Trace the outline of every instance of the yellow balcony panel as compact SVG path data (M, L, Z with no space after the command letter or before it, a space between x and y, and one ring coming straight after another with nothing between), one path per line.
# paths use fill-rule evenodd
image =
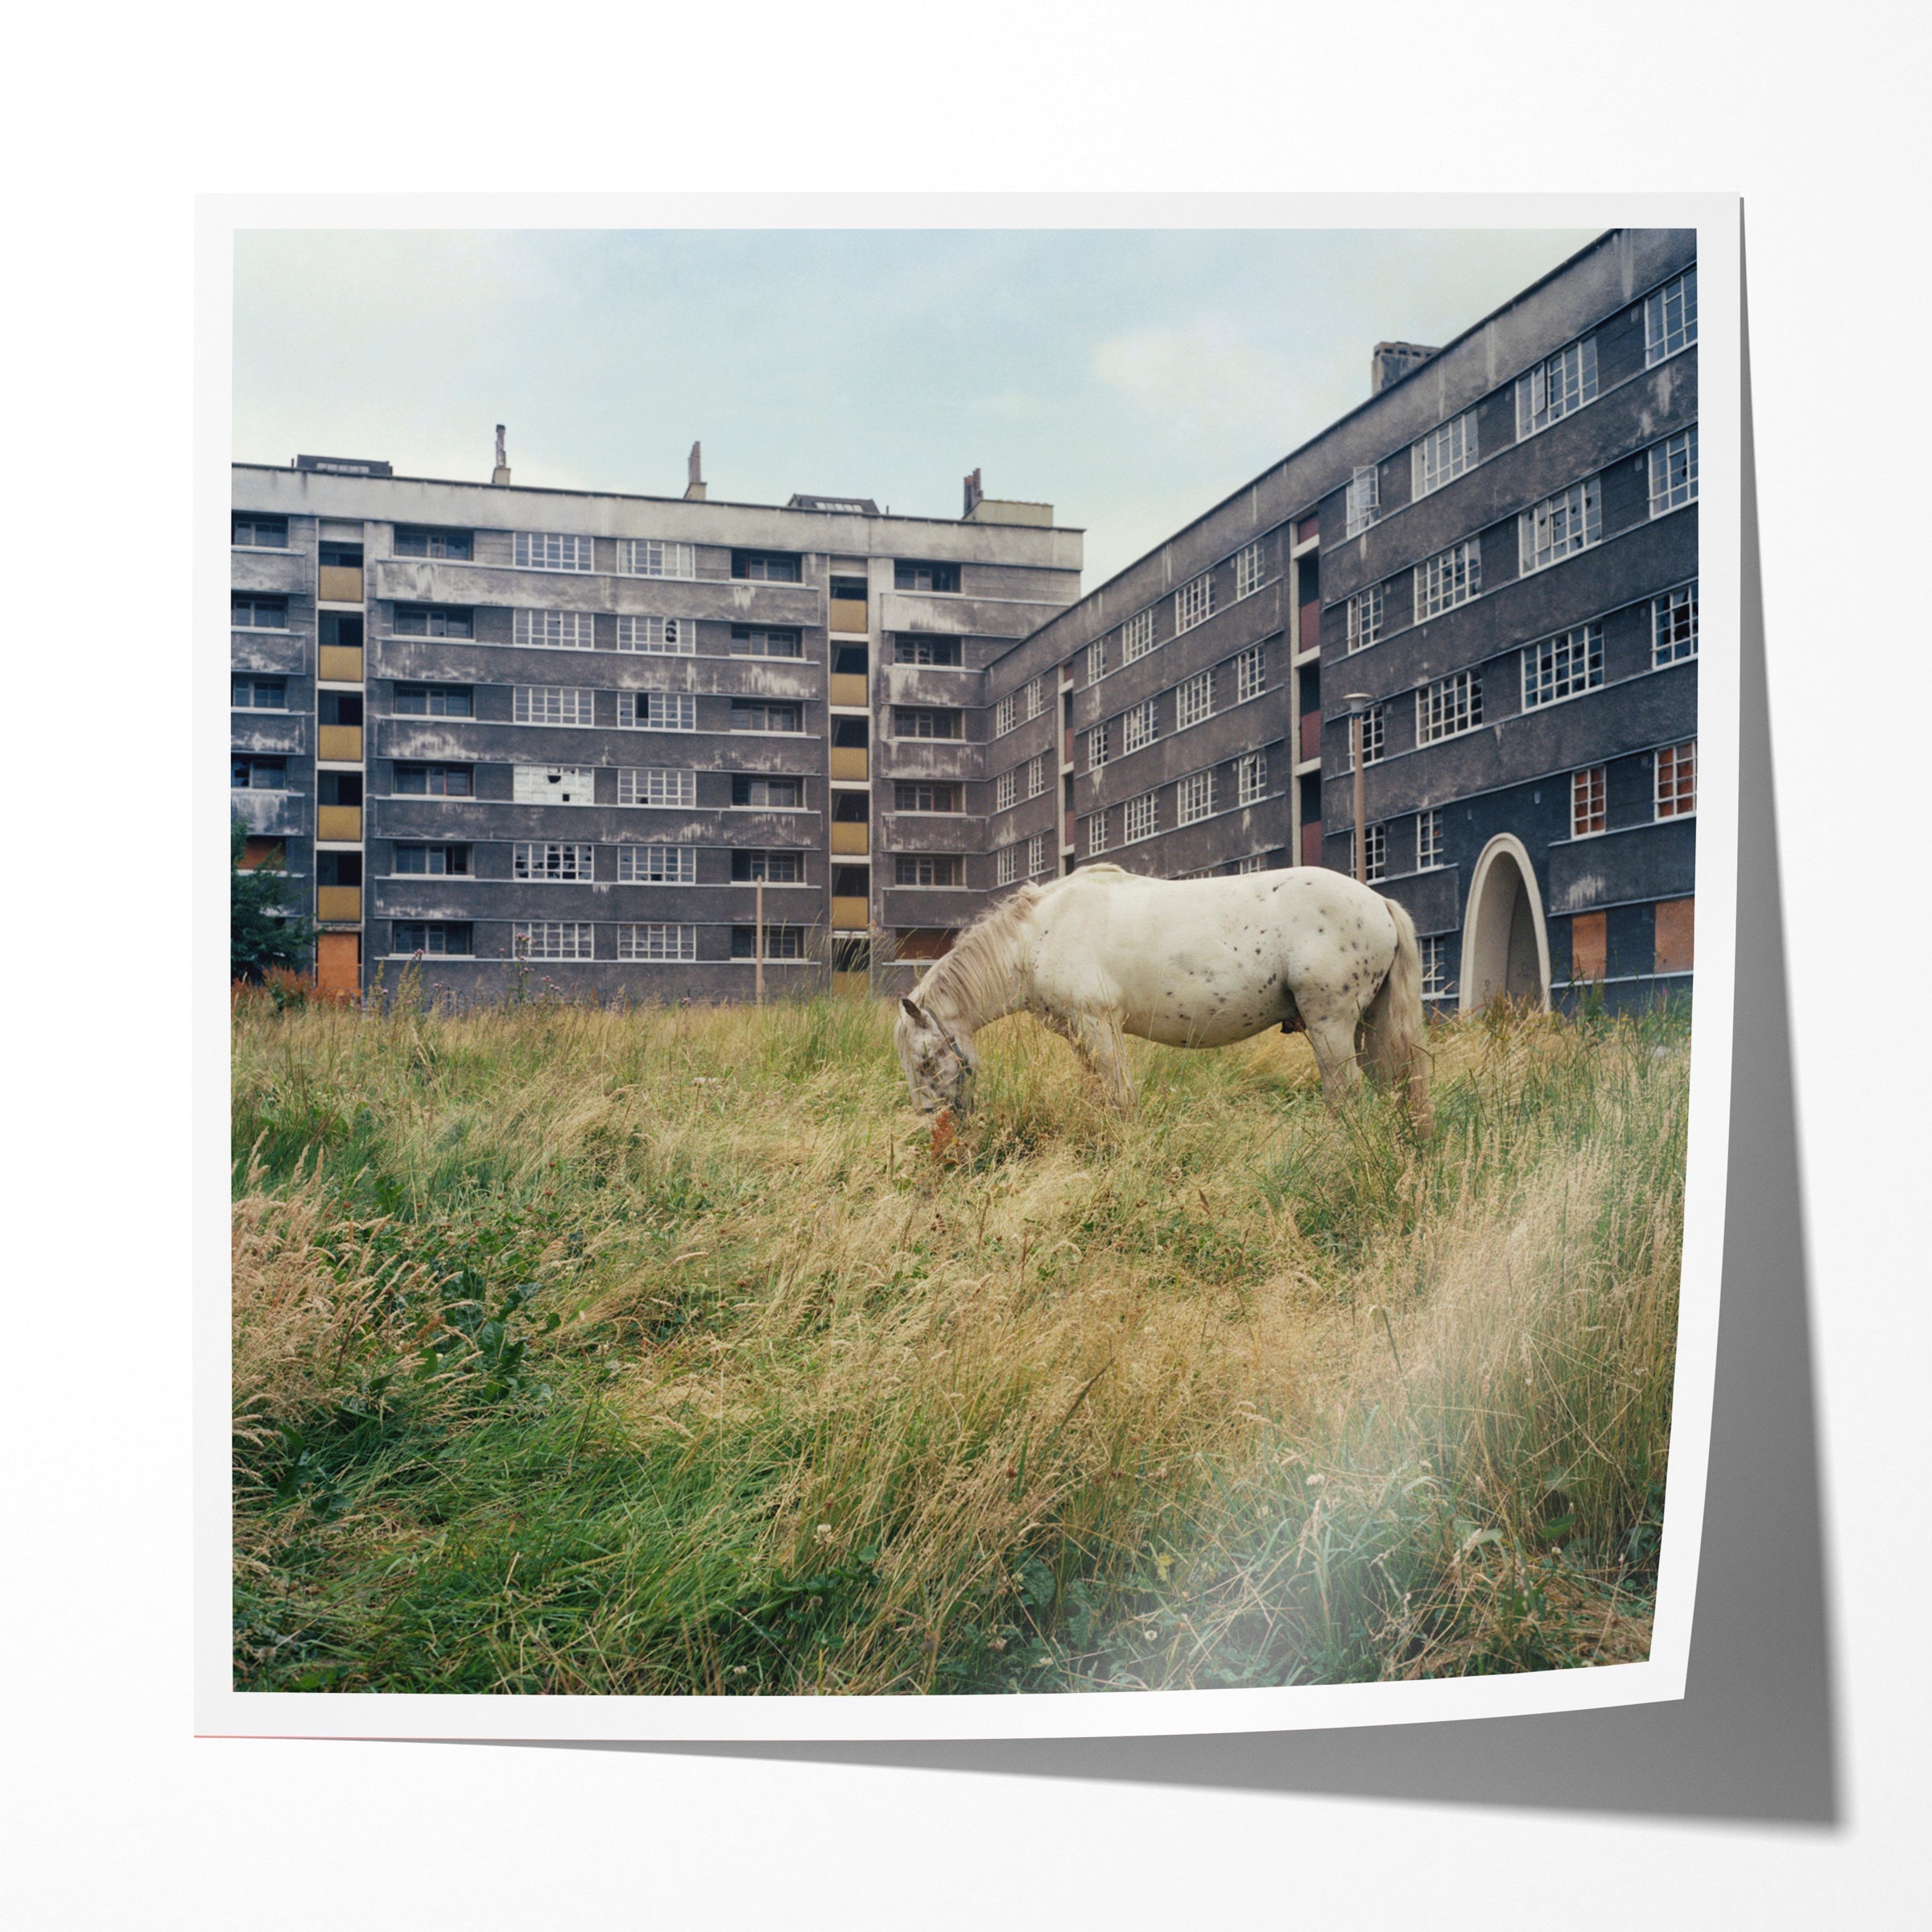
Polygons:
M865 600L832 598L829 601L829 627L832 631L865 634L868 630L868 607Z
M862 674L832 673L829 680L829 703L839 706L864 707L868 704L867 679Z
M324 921L357 922L361 917L361 890L358 886L320 886L317 889L317 919Z
M361 604L364 600L363 572L358 566L320 565L318 572L318 598L324 601Z
M868 927L868 902L864 898L834 896L832 900L832 927L834 931L865 931Z
M836 854L865 854L869 850L869 825L864 823L834 821L831 828L831 849Z
M323 724L317 729L317 757L323 761L360 762L362 757L362 729L359 726Z
M364 678L363 651L360 646L320 646L318 674L324 681L361 683Z
M320 805L317 810L316 836L322 840L334 842L359 842L362 837L361 807L336 805Z
M869 778L868 750L864 747L834 747L829 750L829 776L834 779L864 780Z

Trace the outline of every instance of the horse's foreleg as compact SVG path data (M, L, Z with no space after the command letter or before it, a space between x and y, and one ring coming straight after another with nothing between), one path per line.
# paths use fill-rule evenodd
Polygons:
M1068 1018L1049 1014L1048 1023L1067 1039L1086 1067L1100 1081L1110 1104L1122 1110L1130 1108L1133 1100L1133 1084L1117 1027L1107 1019L1085 1014Z

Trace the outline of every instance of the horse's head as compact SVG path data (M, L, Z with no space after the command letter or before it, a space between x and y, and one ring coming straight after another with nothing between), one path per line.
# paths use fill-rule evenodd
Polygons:
M970 1038L956 1033L910 997L902 997L894 1042L916 1109L928 1115L947 1108L960 1117L970 1112L979 1066L977 1052Z

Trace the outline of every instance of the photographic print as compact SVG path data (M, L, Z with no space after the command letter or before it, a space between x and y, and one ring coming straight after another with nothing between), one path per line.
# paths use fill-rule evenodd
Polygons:
M1734 200L1039 200L954 210L563 201L539 223L477 203L206 205L199 621L229 694L227 1262L206 1256L201 1729L355 1735L757 1736L1051 1734L1403 1721L1682 1695L1715 1348L1729 1055L1737 635L1738 308Z

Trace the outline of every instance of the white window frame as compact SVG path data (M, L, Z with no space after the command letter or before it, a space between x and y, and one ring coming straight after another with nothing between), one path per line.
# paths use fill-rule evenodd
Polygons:
M1123 713L1123 745L1125 753L1132 753L1154 742L1158 736L1158 712L1156 698L1151 696Z
M958 890L960 881L958 855L908 852L895 854L894 886L895 889L930 890Z
M1013 810L1018 803L1018 768L1014 766L998 774L995 782L995 811L1001 811Z
M595 727L595 691L588 687L513 686L513 722L520 725L580 728Z
M1595 336L1590 336L1574 342L1543 360L1519 377L1516 386L1517 436L1519 441L1537 434L1594 401L1598 394L1598 363Z
M1213 582L1210 573L1203 572L1179 588L1174 593L1174 628L1176 637L1198 625L1212 615L1215 609Z
M1018 848L1017 844L1009 844L999 848L996 855L996 884L1005 886L1015 883L1018 875Z
M513 767L513 803L523 805L589 807L595 803L594 769L584 767L559 767L519 763Z
M995 736L1003 736L1015 729L1018 721L1017 693L1009 693L997 700L995 713Z
M696 804L696 771L688 768L618 768L618 803L622 806L657 808L693 809Z
M1386 703L1379 703L1366 708L1361 715L1360 734L1364 766L1381 761L1386 745ZM1357 733L1352 714L1344 714L1345 745L1348 755L1344 770L1352 773L1355 768L1355 751Z
M1352 654L1375 644L1381 636L1385 614L1385 588L1379 582L1350 596L1346 605L1347 650Z
M594 545L592 537L570 533L519 530L513 533L513 568L588 575L594 571Z
M1176 824L1183 826L1196 823L1212 816L1214 810L1214 774L1211 769L1188 774L1178 782L1176 797Z
M1476 410L1472 408L1461 412L1417 440L1412 446L1412 499L1418 500L1473 469L1479 460Z
M1521 654L1521 708L1525 712L1546 708L1603 687L1604 680L1604 625L1595 621L1525 646Z
M655 732L694 732L696 729L696 696L692 692L647 690L617 693L617 725L622 729Z
M1695 580L1653 597L1652 668L1657 669L1698 655L1699 582ZM1687 638L1678 637L1678 613L1687 613L1688 624Z
M1125 620L1121 628L1121 660L1123 666L1137 661L1154 649L1153 606L1150 606Z
M1036 754L1026 762L1027 796L1030 800L1042 795L1046 790L1046 760L1044 754Z
M1234 597L1236 603L1257 592L1263 583L1265 564L1264 540L1257 539L1237 552L1234 559Z
M1381 510L1379 497L1379 466L1373 464L1355 467L1344 493L1345 536L1352 539L1363 533L1379 519Z
M696 848L693 846L626 841L617 844L617 880L621 884L691 885L696 883Z
M1680 275L1650 293L1645 299L1646 368L1653 366L1697 342L1697 268L1695 263Z
M595 881L595 844L575 841L537 840L513 842L513 879L522 883L580 884Z
M654 539L620 539L617 547L617 564L620 573L635 576L675 580L696 579L695 547L690 544Z
M1089 857L1099 856L1109 849L1108 836L1108 809L1104 807L1090 814L1087 821L1087 848Z
M1441 869L1443 865L1443 818L1440 809L1425 809L1418 813L1416 823L1416 869L1418 872Z
M1388 840L1386 823L1369 824L1365 828L1364 861L1366 882L1378 883L1386 878L1388 873Z
M617 928L618 960L634 962L686 963L696 961L696 925L654 923L619 923Z
M1484 721L1480 673L1472 669L1452 673L1415 691L1417 745L1438 743L1479 728Z
M1550 567L1602 541L1601 478L1591 476L1519 513L1519 572L1525 576Z
M1088 766L1090 770L1099 770L1109 762L1112 757L1112 720L1108 720L1091 727L1087 733Z
M1268 869L1266 853L1257 852L1244 856L1237 861L1236 869L1236 876L1248 875L1262 873Z
M1447 998L1454 990L1453 985L1444 977L1447 959L1447 943L1443 935L1425 935L1418 939L1419 961L1422 971L1421 997L1430 999Z
M1695 816L1697 810L1697 740L1694 738L1674 745L1660 748L1653 758L1653 816L1658 821ZM1689 803L1682 804L1675 774L1681 763L1688 762L1690 775ZM1673 783L1667 799L1665 784L1665 760L1667 756L1672 759Z
M616 620L616 650L626 654L678 656L696 655L696 625L691 620L671 617L646 615L619 615Z
M1236 701L1237 704L1248 702L1264 694L1266 689L1265 649L1258 644L1246 648L1236 654L1234 661L1236 671Z
M1046 840L1044 834L1034 833L1028 840L1028 877L1038 877L1047 870Z
M1102 680L1108 674L1106 637L1103 635L1091 641L1087 647L1086 671L1087 681L1090 685Z
M1570 835L1572 840L1603 836L1608 828L1607 802L1607 766L1600 764L1576 770L1571 774ZM1589 822L1592 816L1602 821L1593 825Z
M1261 802L1266 797L1268 777L1266 755L1265 750L1256 750L1238 756L1235 764L1237 806L1248 807Z
M592 613L559 609L517 608L513 613L513 642L517 647L589 651L594 649L594 617Z
M1029 682L1024 688L1026 719L1030 721L1040 715L1046 709L1046 704L1044 682L1042 679L1036 677Z
M1695 425L1650 447L1647 452L1649 515L1653 519L1697 501L1699 492L1698 425ZM1682 480L1673 481L1673 457L1682 453Z
M512 957L533 962L588 961L595 960L594 923L577 921L525 920L512 923Z
M1159 831L1157 791L1150 791L1126 801L1124 810L1124 844L1138 843L1157 835Z
M1188 729L1207 720L1212 714L1212 669L1204 669L1184 681L1178 688L1176 696L1176 730Z
M1414 566L1414 619L1418 623L1462 605L1480 594L1481 587L1481 553L1480 537L1472 537L1453 545Z

